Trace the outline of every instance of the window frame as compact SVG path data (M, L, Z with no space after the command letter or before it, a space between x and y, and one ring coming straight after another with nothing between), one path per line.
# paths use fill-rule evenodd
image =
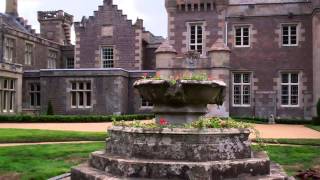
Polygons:
M141 107L140 105L141 109L150 109L154 107L154 104L142 98L141 99Z
M114 68L115 68L115 47L113 46L109 46L105 45L107 46L101 46L100 50L101 62L101 68L105 69ZM112 49L112 59L104 59L104 50L107 49ZM105 66L105 62L109 62L110 63L111 61L112 66L105 67L104 64Z
M235 107L251 107L252 105L252 79L253 73L251 72L232 72L232 106ZM235 91L234 93L235 86L241 86L241 90L240 99L241 103L239 104L235 104ZM249 91L249 104L244 104L244 98L245 94L243 93L244 91L244 86L249 86L250 90ZM235 83L235 76L236 74L240 74L241 76L241 82L239 83ZM243 78L245 73L249 75L249 83L244 83Z
M25 48L24 63L26 65L31 66L33 62L34 58L34 44L30 42L25 42ZM28 49L28 46L32 48ZM29 59L26 58L28 57Z
M300 30L299 30L300 28L299 23L282 23L281 26L281 43L283 47L294 47L299 46L300 32L299 34ZM295 26L296 28L296 44L292 44L291 41L292 41L291 36L292 38L291 26ZM284 44L284 27L286 26L290 27L288 31L288 44Z
M16 38L9 36L4 36L3 57L4 62L10 63L14 63L15 58L16 44ZM8 45L8 40L12 40L12 46ZM11 57L9 56L10 54L11 56Z
M239 48L246 48L251 47L251 25L245 24L238 24L233 26L234 32L234 47ZM248 28L248 45L244 45L244 37L245 39L244 32L244 28ZM240 28L241 30L241 37L240 35L241 41L241 45L237 45L237 37L238 39L237 33L237 29Z
M71 109L91 109L93 106L92 99L93 101L92 85L92 81L86 80L76 80L74 81L70 81L70 103ZM76 95L75 98L76 105L73 104L73 97L74 99L73 93L77 94ZM88 98L87 100L88 94L90 94L90 104L88 107ZM83 105L80 105L81 100L80 95L81 92L83 96L82 95L83 101L82 99ZM80 88L80 84L83 83L83 89ZM73 84L75 83L76 85L76 89L73 88ZM88 89L88 82L90 85L90 89Z
M0 114L2 113L6 114L10 113L14 113L16 109L16 79L10 78L0 77Z
M201 21L197 22L188 22L187 25L187 47L188 51L196 51L196 52L200 53L201 56L203 56L205 53L206 44L205 23L204 21ZM201 26L202 28L202 40L201 38L202 43L198 43L198 28L196 28L195 33L195 43L191 43L191 32L192 26ZM202 48L202 52L201 53L198 51L198 46L200 46L200 44ZM192 50L191 47L191 46L195 46L195 50Z
M288 108L295 108L300 107L300 96L301 98L300 89L301 89L300 84L301 80L300 73L298 72L281 72L280 75L280 103L281 107ZM293 105L292 102L292 91L291 87L293 86L297 86L298 88L297 101L298 101L297 105ZM288 103L287 105L282 103L283 97L284 96L283 91L283 86L288 86ZM298 83L292 83L291 81L293 73L298 75ZM283 74L288 74L288 83L284 83L283 80Z
M58 52L58 51L51 49L49 49L48 51L48 55L47 59L48 57L47 64L48 62L47 66L48 64L47 68L50 69L56 69L57 67L58 55L59 57ZM55 57L51 56L51 54L55 54L56 55Z
M30 108L34 108L37 109L41 107L41 86L39 82L31 82L33 83L29 83L29 104ZM32 93L34 98L33 100L35 104L33 106L32 103ZM31 86L34 86L34 90L32 90ZM38 103L39 101L39 105Z
M65 61L66 65L66 69L75 69L75 62L74 58L66 58ZM69 60L72 59L73 63L72 62L72 68L71 65L70 67L71 63L69 63Z

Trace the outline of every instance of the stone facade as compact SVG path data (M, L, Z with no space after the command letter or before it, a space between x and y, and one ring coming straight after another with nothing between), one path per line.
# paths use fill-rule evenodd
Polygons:
M320 18L319 13L320 3L316 0L272 0L267 2L260 0L245 1L239 0L165 0L165 4L168 14L168 39L165 43L165 47L158 47L163 43L164 39L151 33L144 28L143 20L137 19L134 23L110 0L103 0L103 4L94 11L94 15L75 23L75 46L70 43L71 27L73 23L73 16L61 11L38 11L38 17L41 27L41 33L37 34L25 20L17 15L18 0L7 0L7 9L5 14L0 14L0 61L5 63L22 65L25 72L22 85L22 102L21 108L26 112L44 113L50 100L57 114L107 114L151 112L151 107L141 107L141 99L137 91L133 89L133 83L145 73L154 74L156 69L162 76L182 76L186 73L206 73L210 78L223 80L228 85L224 107L209 106L209 115L229 116L246 116L294 118L304 118L309 119L315 115L315 105L320 96L320 82L319 78L320 60L319 50L320 45L319 30ZM76 77L92 82L92 109L72 109L68 98L68 82ZM298 74L297 104L291 106L283 105L282 77L286 73L294 73ZM236 104L234 76L238 74L249 75L250 82L240 87L249 86L249 95L246 100L246 104ZM35 109L30 107L29 81L41 84L41 105ZM283 44L283 28L287 25L296 25L296 44L288 46ZM200 38L195 45L200 55L196 59L189 58L192 39L190 34L195 33L196 29ZM14 41L12 62L5 62L5 44L8 38ZM112 49L112 64L104 68L103 61L104 57L103 50L104 46ZM248 36L244 38L244 30L240 31L241 41L248 37L248 45L236 46L238 36L236 32L239 27L246 27L248 31ZM32 46L32 63L26 63L26 48L27 44ZM53 51L55 59L55 68L48 61ZM111 95L103 99L97 96L106 92ZM240 102L244 101L243 88ZM76 70L63 70L72 68Z

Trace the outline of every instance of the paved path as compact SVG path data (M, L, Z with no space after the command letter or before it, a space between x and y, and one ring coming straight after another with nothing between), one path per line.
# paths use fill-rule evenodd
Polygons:
M107 129L112 126L112 123L31 123L17 123L19 124L13 123L9 124L5 123L0 123L0 128L6 128L27 129L31 129L54 130L74 131L93 132L106 132ZM256 129L259 130L262 138L279 138L300 139L320 139L320 132L307 128L302 125L262 125L258 124L260 125L256 125Z

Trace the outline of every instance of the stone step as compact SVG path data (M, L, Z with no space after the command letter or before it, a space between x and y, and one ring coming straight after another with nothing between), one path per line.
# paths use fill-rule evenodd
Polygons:
M234 160L220 161L198 162L175 161L140 159L131 159L107 154L103 151L99 151L91 154L91 157L89 161L90 166L92 167L120 177L130 177L153 178L172 178L205 180L212 179L238 178L239 175L246 176L251 176L268 175L270 172L270 161L265 153L256 153L253 158L248 159Z
M87 164L84 164L77 167L73 168L72 168L70 180L154 180L156 179L154 178L146 179L148 178L137 178L119 177L113 176L105 172L91 167ZM227 180L290 180L284 175L283 174L282 169L277 165L274 164L271 166L272 170L272 174L264 176L243 176L233 179L224 179ZM157 178L156 180L169 180L167 179L174 180L187 180L183 178ZM201 180L199 179L189 179L192 180ZM220 179L213 179L211 178L211 180L218 180ZM210 179L204 179L206 180L210 180Z

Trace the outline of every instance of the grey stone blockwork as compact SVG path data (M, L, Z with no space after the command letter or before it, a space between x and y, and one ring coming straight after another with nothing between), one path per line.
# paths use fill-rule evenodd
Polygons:
M121 69L116 69L104 70L100 69L92 70L78 69L80 70L46 70L25 72L24 77L24 86L32 82L39 82L41 85L41 106L40 113L46 113L48 104L50 101L52 103L54 112L55 114L78 115L97 115L120 114L131 114L150 113L152 109L141 109L141 98L132 86L132 82L142 77L144 73L153 74L155 73L153 71L139 72L132 72ZM91 82L92 94L92 106L89 108L78 109L80 108L71 108L71 81L80 81ZM24 91L23 96L26 101L24 104L24 108L28 109L28 91Z

